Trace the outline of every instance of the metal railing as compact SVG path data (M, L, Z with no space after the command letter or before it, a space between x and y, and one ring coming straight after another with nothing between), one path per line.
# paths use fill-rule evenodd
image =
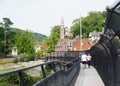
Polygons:
M46 77L46 74L44 68L45 67L44 65L47 65L47 64L53 64L54 63L54 61L50 62L43 63L38 65L30 66L30 67L26 67L26 68L20 68L20 69L12 70L7 72L0 73L0 77L4 77L5 76L17 73L19 74L19 79L20 79L20 86L25 86L24 79L25 77L23 76L23 71L28 70L28 69L32 69L32 68L39 67L39 66L41 67L41 70L43 75L43 78L45 78ZM54 67L53 67L54 68ZM54 69L53 69L54 70Z
M46 55L46 59L44 60L48 61L51 60L49 61L53 60L56 61L54 60L59 61L72 61L73 59L80 58L83 53L89 51L87 50L85 51L62 51L52 52Z
M6 72L0 73L0 77L9 76L7 75L16 74L14 73L19 74L20 84L20 86L26 86L24 80L25 76L24 78L23 71L38 67L41 67L41 69L43 76L43 80L47 80L45 81L49 82L47 81L51 82L56 83L56 82L51 81L53 80L48 80L48 76L46 76L45 69L44 67L46 66L44 65L51 64L52 68L54 72L50 77L49 75L50 78L55 75L58 74L63 74L63 71L65 72L64 70L66 70L72 71L74 71L73 72L70 73L69 71L70 76L69 74L70 77L72 74L72 78L71 76L72 80L74 78L75 81L76 78L75 77L78 77L75 75L77 75L80 68L81 67L77 65L79 65L78 62L79 64L79 59L77 59L79 58L75 59L68 63L61 61L53 61L47 62L37 65L32 66L30 67L22 68L14 70L13 70ZM62 84L59 82L58 81L57 84L60 86L59 84ZM76 68L75 73L74 72L75 71L71 69L73 69ZM65 73L66 76L68 72ZM53 85L48 85L50 86L55 86ZM59 81L59 78L57 78L58 80ZM62 86L64 86L64 85L60 85ZM69 80L68 82L70 83ZM46 86L47 86L47 85L43 85ZM62 72L60 72L61 70Z
M108 7L107 12L107 18L105 24L105 29L103 34L102 34L100 39L97 44L93 46L90 50L91 56L92 56L92 60L93 64L92 64L97 70L103 81L105 85L106 86L120 86L120 52L117 51L120 50L120 8L119 10L120 6L120 0L115 6L115 7L109 9Z
M74 84L76 80L80 70L80 64L79 59L76 59L72 61L63 65L64 66L64 70L60 70L49 76L41 81L39 81L32 86L74 86Z

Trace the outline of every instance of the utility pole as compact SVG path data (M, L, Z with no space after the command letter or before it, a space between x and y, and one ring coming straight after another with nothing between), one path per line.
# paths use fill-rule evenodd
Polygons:
M82 29L81 18L81 14L80 17L80 50L82 50L82 44L83 46L82 39Z

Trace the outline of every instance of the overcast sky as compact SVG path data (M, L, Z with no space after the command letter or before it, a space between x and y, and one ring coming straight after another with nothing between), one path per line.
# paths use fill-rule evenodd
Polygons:
M81 14L81 16L86 16L88 12L93 11L104 11L106 7L107 6L111 5L115 0L0 0L0 22L1 22L3 17L7 17L15 24L11 27L16 27L24 30L28 29L29 30L49 36L50 35L51 27L55 26L56 25L60 25L61 19L63 17L65 25L66 26L70 27L72 25L72 21L76 18L79 18Z

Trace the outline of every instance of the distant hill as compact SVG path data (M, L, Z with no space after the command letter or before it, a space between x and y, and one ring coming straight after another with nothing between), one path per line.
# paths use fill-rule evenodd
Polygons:
M47 36L40 33L37 33L33 32L33 37L36 42L42 42L44 38L48 37ZM10 31L16 30L14 29L20 30L21 33L25 31L17 28L13 28L9 30L12 30Z
M33 32L34 40L38 42L42 42L43 39L47 37L47 36L40 33L34 33Z

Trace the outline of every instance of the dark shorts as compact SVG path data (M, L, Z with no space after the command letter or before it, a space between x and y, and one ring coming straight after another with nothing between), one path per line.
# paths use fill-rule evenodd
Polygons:
M86 64L87 62L86 61L82 61L82 64Z
M88 61L88 65L90 65L91 61Z

